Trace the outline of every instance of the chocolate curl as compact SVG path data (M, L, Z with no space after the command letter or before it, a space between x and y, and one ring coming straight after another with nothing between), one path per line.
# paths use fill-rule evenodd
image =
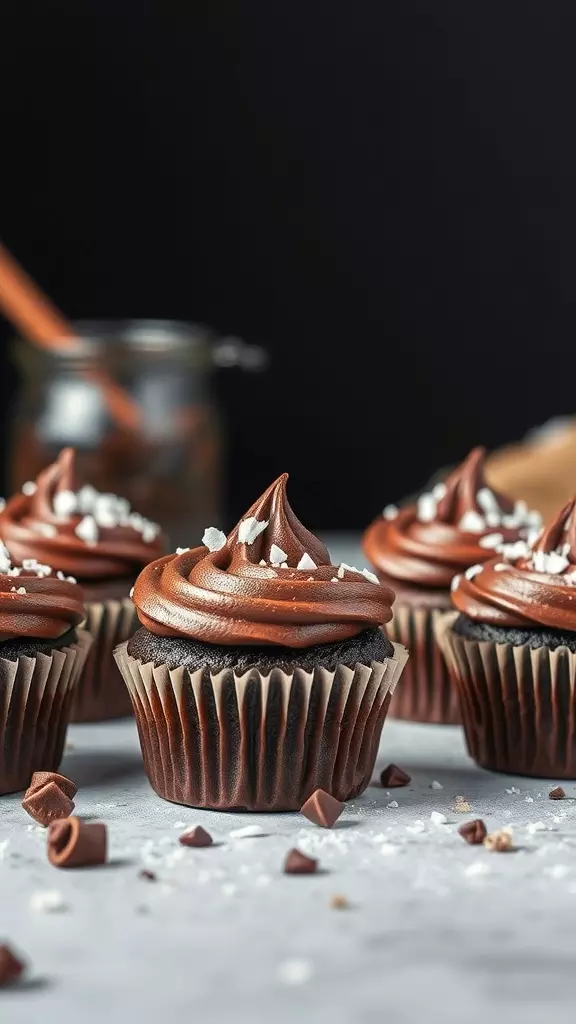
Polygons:
M59 787L55 782L49 782L33 790L28 790L22 803L22 807L35 821L44 826L48 826L52 822L68 818L74 808L74 803Z
M55 783L62 792L72 801L77 793L77 786L73 781L62 775L55 772L39 771L33 773L28 790L28 792L35 791L46 784L51 782Z
M64 868L101 865L106 862L107 842L107 832L106 825L102 823L86 823L77 817L73 816L66 819L55 822L50 825L48 833L47 848L48 859L53 866Z

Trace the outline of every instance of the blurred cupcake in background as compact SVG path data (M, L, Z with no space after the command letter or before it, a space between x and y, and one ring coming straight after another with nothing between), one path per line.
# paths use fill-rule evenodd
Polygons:
M95 640L81 683L77 690L72 716L72 721L90 721L117 717L131 713L131 706L112 654L114 647L133 632L137 620L130 593L139 570L164 551L160 528L131 510L127 501L112 494L101 494L88 484L80 486L76 476L75 451L66 447L54 463L41 472L36 481L24 484L22 492L13 496L0 513L0 535L14 563L27 569L52 569L57 579L81 583L85 599L86 627Z
M389 711L395 717L415 721L443 724L457 724L461 721L457 691L451 680L435 636L435 623L439 616L451 608L450 589L453 577L492 557L498 545L524 539L542 526L539 514L528 510L523 502L513 502L487 486L484 475L485 449L478 447L442 482L435 485L431 492L422 494L416 503L400 509L390 506L368 528L363 537L363 549L383 584L390 586L396 593L392 622L386 627L391 639L406 646L411 654L401 684Z
M228 536L212 527L204 531L203 546L179 551L147 566L138 578L133 596L142 627L115 654L133 701L146 770L155 792L168 800L200 807L270 811L299 809L316 788L322 788L341 801L360 794L370 781L389 701L407 656L403 648L388 641L380 626L390 619L394 594L369 571L331 563L327 548L299 522L287 501L285 474L273 483Z
M12 566L4 546L0 544L0 795L27 788L34 771L57 771L61 762L74 693L92 642L91 636L79 627L84 618L83 595L80 586L65 579L58 579L48 566L24 569Z
M463 576L455 578L452 601L458 612L445 614L437 624L438 638L444 650L453 682L458 687L468 749L472 757L485 768L519 774L555 778L576 778L576 499L571 500L531 546L522 542L502 546L497 556L484 565L476 565Z

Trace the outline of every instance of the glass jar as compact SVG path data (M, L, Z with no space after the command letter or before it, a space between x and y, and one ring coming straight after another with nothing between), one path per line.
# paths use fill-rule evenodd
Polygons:
M161 524L169 539L171 547L195 545L206 525L221 525L223 439L221 423L213 390L213 371L217 365L260 369L263 364L263 352L236 339L220 340L203 326L168 321L77 322L78 341L73 351L42 351L19 339L15 352L23 379L13 421L9 466L11 493L38 474L67 445L77 449L80 480L127 498L135 510Z

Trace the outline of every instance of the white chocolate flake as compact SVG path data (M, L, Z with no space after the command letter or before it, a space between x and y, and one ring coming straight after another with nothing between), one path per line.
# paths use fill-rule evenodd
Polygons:
M432 491L432 495L436 501L436 502L440 502L445 496L447 492L447 485L443 482L439 482L433 487Z
M253 543L256 539L268 526L268 521L259 521L254 517L250 516L240 522L238 529L238 543L245 543L249 545Z
M48 538L54 538L57 534L56 528L53 524L47 523L43 523L37 522L34 527L35 531L41 535Z
M94 518L92 515L86 514L75 529L75 534L87 544L95 544L98 542L99 534L98 527Z
M451 583L450 588L453 593L458 587L461 579L461 575L458 574L453 577Z
M388 520L392 520L396 518L398 514L398 507L392 504L389 504L384 507L383 512L383 517Z
M473 510L468 510L462 517L458 525L462 531L476 533L482 533L485 529L486 525L486 521L480 514Z
M177 547L176 549L176 553L177 555L181 555L191 550L190 549L189 547Z
M492 512L496 513L500 513L501 511L499 504L495 495L489 487L482 487L477 493L476 497L477 501L484 513Z
M63 490L55 493L52 503L54 512L58 518L66 519L76 512L78 503L76 494L69 490Z
M477 564L472 566L465 571L465 575L466 579L471 580L477 575L483 571L483 565Z
M428 522L433 521L436 515L436 501L432 494L425 493L418 498L417 505L417 517L420 522Z
M373 572L366 568L362 569L362 575L364 575L367 580L379 586L379 581L377 576Z
M534 551L532 559L532 564L533 568L536 572L545 573L552 575L559 575L570 565L569 560L563 555L556 551L550 552Z
M23 484L21 489L23 494L27 496L31 496L35 494L37 487L36 483L32 481L28 481Z
M504 539L503 535L500 533L492 533L480 538L478 544L480 547L488 549L496 549L499 545L503 543Z
M269 559L272 565L278 566L279 565L287 560L287 553L283 551L280 547L273 543L271 546Z
M222 549L226 544L226 536L224 532L214 527L209 527L205 529L202 539L202 543L207 547L210 552L215 552Z
M299 561L296 568L300 570L311 570L317 568L316 564L306 551L304 552Z

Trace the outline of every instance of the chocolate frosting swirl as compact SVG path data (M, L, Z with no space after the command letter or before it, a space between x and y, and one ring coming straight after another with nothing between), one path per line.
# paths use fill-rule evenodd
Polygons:
M488 487L484 475L486 449L479 447L471 451L463 463L429 494L422 495L417 504L397 510L387 510L367 528L363 538L363 550L370 561L383 576L418 586L448 589L454 575L473 564L489 560L497 543L510 542L524 536L529 528L539 525L539 514L528 511L522 503L514 503Z
M573 499L530 547L524 544L517 544L483 566L475 566L464 576L456 579L453 584L452 601L457 608L471 618L488 624L509 627L534 627L543 626L566 631L576 631L576 499Z
M49 567L41 566L38 571L12 569L6 549L0 543L0 641L25 638L44 639L56 639L81 623L85 616L82 590L77 584L55 577Z
M390 620L394 593L356 570L331 565L328 551L322 543L302 526L290 507L286 495L287 473L276 480L254 504L217 550L210 551L204 546L162 558L145 568L136 581L133 598L142 624L157 635L193 638L213 644L236 645L276 645L297 648L343 640ZM251 526L253 540L242 540ZM304 555L307 568L297 568Z
M13 495L0 515L0 535L15 563L23 564L26 559L34 559L83 580L95 580L134 577L140 569L164 550L163 541L158 528L130 511L129 504L113 495L100 494L91 487L78 488L74 449L66 448L60 454L57 460L40 473L34 485L29 490L34 492Z

